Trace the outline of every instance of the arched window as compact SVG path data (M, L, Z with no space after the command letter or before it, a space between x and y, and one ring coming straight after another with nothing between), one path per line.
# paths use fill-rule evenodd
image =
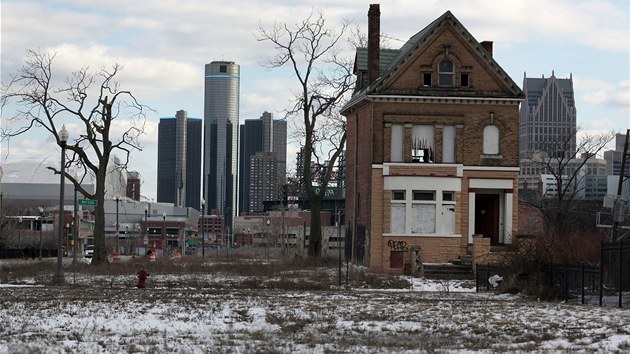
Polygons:
M455 69L454 64L451 60L445 59L439 63L438 70L439 75L438 78L438 86L454 86L454 79Z
M483 133L483 155L499 155L499 129L494 125L489 125L484 128Z

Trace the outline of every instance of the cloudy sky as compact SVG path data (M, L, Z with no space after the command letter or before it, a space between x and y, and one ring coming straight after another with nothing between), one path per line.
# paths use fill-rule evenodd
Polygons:
M68 72L87 66L95 70L117 63L123 66L123 71L117 76L122 88L132 91L140 102L156 110L148 119L143 151L133 153L130 169L139 171L144 178L143 195L155 199L157 154L157 124L160 117L172 117L178 109L185 109L190 117L203 117L203 84L204 64L217 60L236 61L241 67L240 120L259 117L263 111L272 112L278 119L289 104L290 91L295 82L288 72L266 70L260 63L274 52L270 44L255 40L258 26L271 27L275 21L292 23L307 16L313 8L321 9L332 26L350 18L366 32L369 1L296 0L286 1L235 0L137 1L119 0L97 1L83 0L1 0L1 75L3 84L24 61L27 48L56 53L53 70L61 80ZM584 131L599 132L610 129L622 131L630 127L630 6L627 0L598 1L564 0L529 0L525 1L469 0L399 0L381 2L381 32L389 38L389 47L395 48L447 10L451 11L478 41L494 40L494 58L518 85L522 85L524 72L530 77L550 76L553 71L558 78L573 76L579 125ZM46 135L33 133L11 141L10 148L3 142L0 163L25 159L40 159L60 153ZM2 126L6 127L9 111L2 111ZM291 145L288 152L290 160L295 155L295 145Z

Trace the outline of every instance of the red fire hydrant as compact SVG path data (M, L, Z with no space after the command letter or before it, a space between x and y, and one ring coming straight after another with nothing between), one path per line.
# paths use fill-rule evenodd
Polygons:
M149 275L150 275L148 271L142 267L137 273L138 278L138 282L137 287L140 288L145 288L146 286L146 280Z

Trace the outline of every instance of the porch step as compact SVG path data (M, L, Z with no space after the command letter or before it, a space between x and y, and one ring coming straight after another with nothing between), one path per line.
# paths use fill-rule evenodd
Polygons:
M449 263L424 263L423 265L425 278L430 279L440 279L444 280L451 279L456 279L460 280L467 279L474 279L474 274L473 274L471 265L463 263L459 264L455 264L453 262ZM463 260L459 262L466 262Z
M450 261L451 264L467 266L467 267L472 268L472 255L465 255L455 260Z

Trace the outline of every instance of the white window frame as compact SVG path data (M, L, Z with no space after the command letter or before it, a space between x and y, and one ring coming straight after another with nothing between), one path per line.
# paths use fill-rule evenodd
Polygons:
M456 221L455 217L456 201L456 190L428 190L408 189L404 191L405 199L394 199L394 192L403 191L400 189L390 191L392 192L390 220L391 220L389 234L394 234L398 236L456 236ZM415 192L426 192L433 193L433 197L431 200L425 199L414 199ZM427 217L432 219L432 223L423 222L421 225L415 223L419 216ZM451 194L451 200L444 200L445 193ZM401 215L401 208L405 209ZM417 213L422 211L422 215Z
M455 64L452 60L448 59L442 59L438 64L438 86L443 87L454 87L455 83ZM452 68L451 71L442 71L442 63L446 62L450 62ZM450 81L446 83L444 80Z

